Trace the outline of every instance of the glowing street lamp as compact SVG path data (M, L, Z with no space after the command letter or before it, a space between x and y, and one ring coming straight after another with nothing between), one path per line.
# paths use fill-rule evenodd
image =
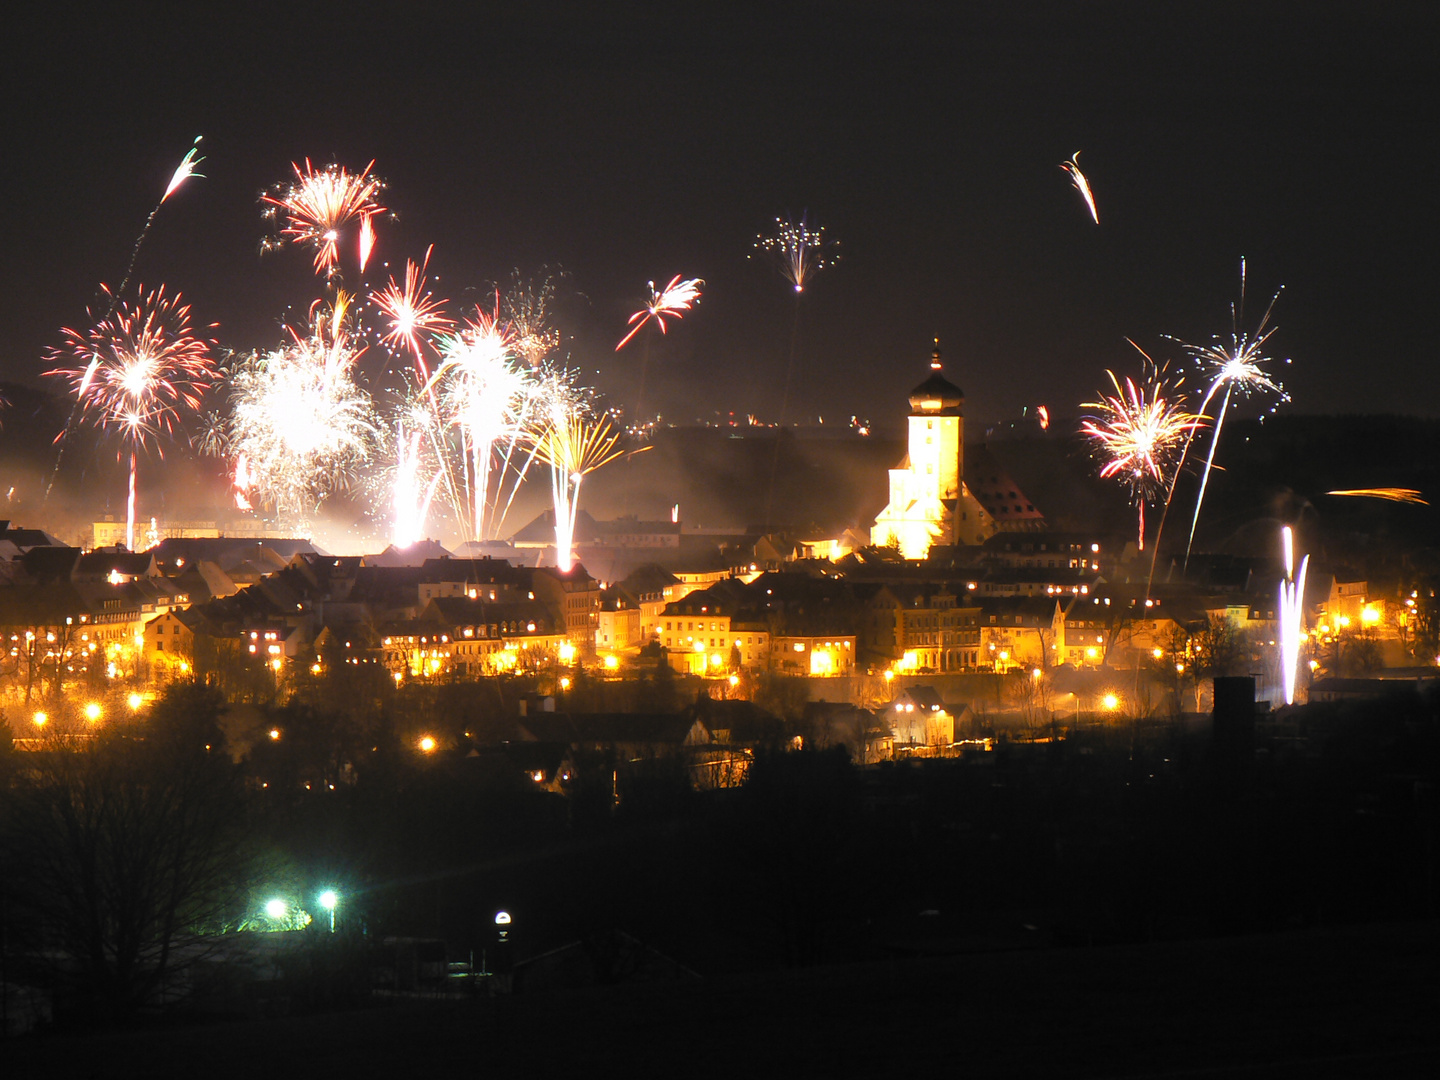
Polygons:
M1119 705L1119 697L1113 693L1106 693L1102 700L1102 705L1106 711L1113 711L1117 709Z
M419 749L425 753L431 753L436 749L437 743L435 739L429 735L425 735L419 740L418 745Z
M98 722L101 718L103 714L102 706L97 702L89 702L84 708L84 714L87 720L92 723Z
M43 711L37 711L33 716L32 720L36 727L44 727L48 722L48 715Z
M137 711L143 703L143 696L137 692L132 692L128 697L128 706L133 711Z
M332 889L326 889L319 894L317 903L329 913L330 925L330 933L335 931L335 911L339 901L338 893Z
M277 921L285 919L289 912L288 904L282 898L271 898L264 903L264 911L266 916L272 920Z

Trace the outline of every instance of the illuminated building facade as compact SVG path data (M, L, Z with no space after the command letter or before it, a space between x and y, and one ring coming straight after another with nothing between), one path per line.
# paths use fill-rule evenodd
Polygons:
M931 376L911 392L908 422L908 452L904 462L889 472L890 486L889 502L877 517L871 530L871 543L882 547L896 545L904 559L925 559L932 545L979 544L994 531L994 520L970 493L964 483L964 396L962 390L943 377L938 343L931 360Z

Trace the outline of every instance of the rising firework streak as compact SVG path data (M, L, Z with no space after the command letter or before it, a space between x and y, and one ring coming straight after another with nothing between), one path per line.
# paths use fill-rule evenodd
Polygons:
M1069 160L1059 165L1070 177L1074 186L1081 194L1093 219L1094 223L1098 225L1098 212L1092 190L1087 179L1078 165L1079 150Z
M1269 326L1270 318L1283 286L1273 296L1253 336L1240 328L1244 318L1246 267L1243 258L1241 264L1241 285L1239 303L1231 305L1232 329L1228 344L1217 338L1209 346L1197 346L1175 339L1202 368L1208 368L1209 386L1198 411L1209 418L1208 409L1223 386L1224 395L1214 416L1214 428L1202 475L1186 551L1187 565L1224 420L1234 393L1245 397L1264 392L1276 394L1280 403L1290 398L1264 368L1271 360L1264 353L1264 347L1276 328Z

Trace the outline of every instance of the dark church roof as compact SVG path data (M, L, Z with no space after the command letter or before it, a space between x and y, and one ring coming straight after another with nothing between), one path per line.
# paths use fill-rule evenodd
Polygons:
M963 390L943 377L938 339L931 360L931 376L910 392L909 400L913 413L922 413L927 415L948 414L953 415L963 407L964 399Z

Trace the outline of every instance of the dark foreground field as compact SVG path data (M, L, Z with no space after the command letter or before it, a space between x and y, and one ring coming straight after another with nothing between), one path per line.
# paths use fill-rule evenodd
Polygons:
M0 1045L0 1072L9 1077L407 1077L474 1075L785 1076L1017 1076L1434 1077L1440 1073L1440 926L1433 922L1314 930L1273 936L1116 947L974 954L478 1001L377 1008L353 1012L179 1029L102 1033L76 1038L33 1038Z

